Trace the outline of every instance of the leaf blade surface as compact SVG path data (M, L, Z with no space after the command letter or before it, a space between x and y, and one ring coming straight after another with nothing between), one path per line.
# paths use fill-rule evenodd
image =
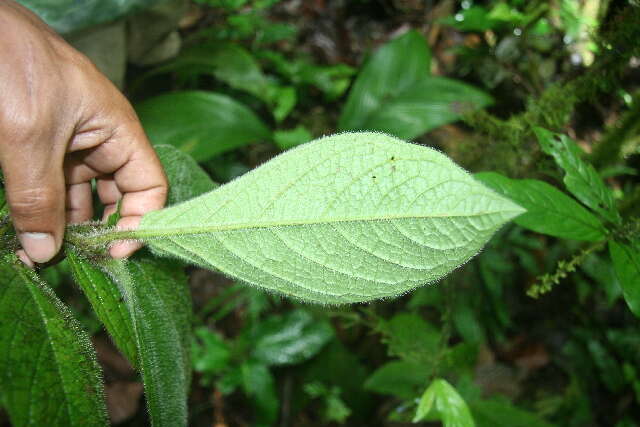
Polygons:
M47 285L40 281L34 272L23 265L14 257L7 256L0 260L0 275L4 280L0 290L0 369L0 386L2 393L3 404L8 411L13 425L17 427L37 425L58 426L108 426L101 374L93 348L87 335L68 309L64 306Z
M135 233L136 237L146 240L152 249L159 253L181 258L208 268L214 268L249 283L292 296L321 303L347 303L394 296L441 277L473 256L503 223L523 212L521 208L480 184L445 156L428 148L406 143L386 135L371 133L354 133L331 136L292 149L242 177L207 194L169 209L148 213Z

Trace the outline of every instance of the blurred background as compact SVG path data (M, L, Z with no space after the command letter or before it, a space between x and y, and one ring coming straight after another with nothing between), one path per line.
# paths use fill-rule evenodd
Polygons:
M167 164L176 153L189 156L190 168L171 172L172 180L189 183L170 202L187 199L234 179L283 151L326 134L351 130L377 130L439 149L472 172L495 170L514 178L535 178L558 184L560 176L551 159L542 155L531 131L534 125L560 131L575 139L621 201L621 209L639 214L638 168L640 164L640 6L636 0L489 0L485 1L359 0L22 0L80 50L87 54L132 101L150 138ZM503 228L476 258L446 278L394 300L343 307L307 305L234 282L216 273L188 267L194 315L193 384L189 403L192 426L404 426L413 421L418 400L435 378L447 379L440 396L463 400L477 426L640 426L640 324L627 307L609 258L598 248L586 248L584 243L538 235L512 224ZM43 273L92 334L105 377L110 417L115 426L147 426L141 381L104 332L88 304L72 284L65 262ZM468 420L446 412L432 414L426 425L469 426Z

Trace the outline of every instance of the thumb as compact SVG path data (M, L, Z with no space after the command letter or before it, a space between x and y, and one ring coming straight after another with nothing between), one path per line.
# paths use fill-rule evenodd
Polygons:
M8 158L2 159L1 165L5 176L6 196L14 226L21 244L28 257L33 261L39 263L47 262L56 255L61 247L65 222L65 184L61 161L56 161L50 158L42 158L32 151L26 154L21 150Z

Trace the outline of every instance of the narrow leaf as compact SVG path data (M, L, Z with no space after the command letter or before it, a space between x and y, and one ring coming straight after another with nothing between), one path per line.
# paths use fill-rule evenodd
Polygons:
M365 64L358 76L352 88L339 121L339 128L343 130L358 129L363 129L369 116L384 106L390 98L408 89L428 75L430 71L431 53L427 46L424 38L416 31L410 31L405 34L391 41L377 50Z
M189 354L190 336L185 336L186 316L176 316L176 305L184 305L183 298L175 298L180 292L171 293L165 286L158 286L162 281L166 284L173 283L161 274L156 273L156 269L139 262L131 262L127 264L119 260L108 260L102 266L117 284L124 295L126 304L132 319L137 342L138 357L143 379L148 409L154 426L187 426L187 397L190 380L189 376L190 368ZM173 297L175 303L168 302L167 297ZM185 284L177 283L176 291Z
M216 155L250 143L270 138L270 130L251 110L231 98L219 94L201 91L184 91L157 96L138 105L136 109L147 134L154 145L170 144L193 156L196 161L204 161Z
M612 191L608 188L594 167L582 159L583 152L575 142L565 135L554 133L542 128L536 127L534 131L544 152L552 156L559 167L565 171L564 182L567 188L577 199L609 221L619 224L621 219L616 207Z
M213 181L207 173L197 163L191 156L179 150L171 145L158 145L154 147L158 155L163 166L169 182L169 192L166 204L170 206L193 198L217 188L219 185Z
M445 379L435 379L424 393L420 400L413 422L418 422L427 419L437 419L442 421L444 427L474 427L475 425L472 415L466 403L454 388Z
M476 178L496 191L527 209L527 213L520 216L514 221L521 226L540 233L562 238L589 241L599 241L604 239L606 232L601 222L586 209L574 200L554 187L544 182L536 180L517 180L508 178L492 171L475 174Z
M253 171L203 196L167 209L146 214L138 230L130 235L148 241L153 250L218 270L252 284L307 300L323 303L348 303L398 295L416 287L440 278L475 255L501 225L522 212L521 208L481 185L444 155L432 149L406 143L383 134L356 133L331 136L292 149Z
M105 327L117 347L130 362L134 366L138 366L136 341L131 318L120 290L106 274L95 266L89 261L79 256L75 249L68 247L65 251L75 282L80 286L93 308L97 316Z
M4 278L0 289L0 380L3 406L7 409L12 425L16 427L27 426L108 426L101 374L89 337L50 288L39 279L34 271L28 269L13 256L6 256L0 263L0 277Z
M623 295L626 302L630 309L635 315L640 317L640 241L635 240L630 244L613 241L609 241L609 251L614 265L615 271L623 291Z

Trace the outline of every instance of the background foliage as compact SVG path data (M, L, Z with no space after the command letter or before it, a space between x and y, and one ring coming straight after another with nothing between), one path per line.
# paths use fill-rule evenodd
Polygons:
M633 426L640 423L640 336L637 317L640 313L640 188L638 181L640 150L640 6L634 1L583 0L539 1L500 0L468 1L355 0L348 2L253 0L196 0L181 25L183 47L176 58L153 67L130 67L126 89L173 182L170 204L185 200L236 178L279 153L316 137L341 130L378 130L442 150L491 187L529 210L497 233L480 255L441 282L393 300L348 307L318 307L278 297L197 268L168 264L140 256L130 273L142 275L153 261L155 290L160 294L171 285L192 290L194 339L176 350L191 352L193 378L179 379L190 392L188 411L192 425L397 426L413 422L463 426ZM125 425L146 425L148 416L137 405L141 395L138 378L108 339L93 312L69 281L73 273L89 300L109 297L100 281L113 279L71 258L42 272L92 337L104 375L110 419ZM189 328L189 319L172 308L170 296L158 308L144 302L145 292L133 290L143 311L131 321L113 320L113 328L134 328L160 342L169 330L179 340ZM109 328L109 319L119 314L96 311L122 353L143 366L149 357ZM33 283L27 290L45 309L55 310L55 299ZM100 413L99 401L87 400L78 410ZM156 388L177 379L160 375L151 380ZM34 345L20 329L26 353ZM81 366L93 375L95 365Z

